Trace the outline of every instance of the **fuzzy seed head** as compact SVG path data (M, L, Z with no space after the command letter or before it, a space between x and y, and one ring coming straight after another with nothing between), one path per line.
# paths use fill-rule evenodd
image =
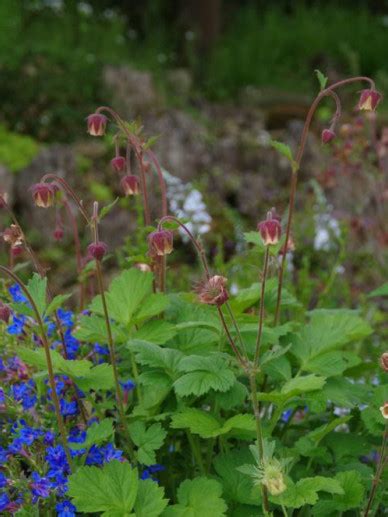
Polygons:
M139 180L137 176L133 175L127 175L122 178L120 184L125 196L139 195Z
M359 101L357 107L358 110L375 111L378 105L382 98L382 95L374 89L365 89L361 92Z
M98 113L94 113L87 117L87 127L88 125L87 132L92 136L103 136L105 133L107 122L107 117L102 114Z
M227 279L222 276L216 275L207 280L199 283L195 290L196 290L200 302L205 304L221 306L229 299L229 295L226 289Z
M278 461L271 461L263 467L263 473L261 483L267 487L268 491L271 495L278 495L285 491L287 487L286 486L281 466Z
M149 252L151 256L162 256L170 254L173 250L173 233L168 230L161 229L153 232L149 234L148 239L149 248Z
M386 352L382 354L380 358L380 364L382 368L385 372L388 372L388 352Z
M5 229L5 230L2 235L5 242L11 245L11 247L20 246L23 244L24 238L21 228L18 225L12 224L9 228Z
M388 419L388 402L385 402L383 406L380 407L380 410L384 419Z
M107 251L108 247L105 243L101 241L96 241L98 242L92 243L90 244L87 249L88 253L89 256L94 259L98 261L101 261L105 255Z

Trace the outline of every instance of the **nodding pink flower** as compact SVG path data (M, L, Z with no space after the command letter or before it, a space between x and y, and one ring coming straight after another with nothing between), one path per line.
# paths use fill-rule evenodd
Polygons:
M257 227L262 239L265 246L278 244L281 234L281 225L278 216L274 213L274 209L268 212L266 220L259 223Z
M321 134L321 140L323 144L326 144L332 141L336 136L335 132L331 129L324 129Z
M383 406L380 407L380 410L382 414L385 419L388 419L388 402L385 402Z
M11 315L11 310L8 305L5 304L0 301L0 320L6 323L8 323L9 320Z
M54 231L53 236L56 241L60 241L63 239L64 235L64 231L62 226L58 225L57 225Z
M382 98L382 95L374 89L365 89L361 92L359 101L357 107L358 110L375 111L378 105Z
M21 255L23 252L23 246L21 245L16 245L11 247L11 252L13 257L17 257Z
M33 185L30 189L32 193L33 198L35 205L39 207L46 208L50 207L54 204L56 189L53 184L43 183L38 183Z
M101 241L96 241L98 242L92 243L90 244L87 249L88 251L88 255L98 261L101 261L105 255L107 251L108 247L105 243Z
M122 179L120 183L122 189L125 195L125 196L138 195L139 193L139 180L137 176L133 175L127 175L122 178Z
M388 352L386 352L382 354L380 358L380 364L382 368L385 372L388 372Z
M199 301L205 304L221 306L229 299L229 295L226 289L227 280L224 276L215 275L209 279L199 283L195 290L197 292Z
M121 156L115 156L110 162L112 167L116 172L120 172L124 170L126 166L126 161L125 157Z
M161 229L153 232L149 234L148 239L149 248L149 252L151 256L163 256L169 254L173 251L173 233L168 230Z
M93 136L103 136L105 133L108 118L104 115L99 113L95 113L88 116L87 119L88 133Z
M20 246L23 244L24 238L23 233L21 229L18 225L13 224L8 228L6 228L2 235L4 241L12 246Z

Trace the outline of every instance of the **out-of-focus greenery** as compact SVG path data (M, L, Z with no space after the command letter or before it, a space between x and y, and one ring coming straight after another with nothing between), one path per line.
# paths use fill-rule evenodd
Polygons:
M2 112L1 119L10 129L36 136L41 140L71 140L83 131L85 115L99 103L109 101L109 93L104 88L101 74L104 64L128 64L137 68L150 70L162 85L167 69L184 66L191 69L195 80L193 94L205 95L214 99L233 99L242 87L252 85L267 89L273 88L306 93L317 87L310 71L315 68L338 75L361 73L376 77L382 90L388 85L388 68L386 58L388 35L387 17L367 9L367 2L357 4L325 2L303 3L272 2L224 0L220 11L221 33L208 57L199 52L199 35L192 17L188 16L187 6L165 0L154 0L141 5L110 0L82 2L77 0L1 0L0 5L0 61Z
M35 140L28 136L22 135L8 131L3 125L0 125L0 163L6 166L11 172L17 172L27 166L36 155L39 149L39 145Z

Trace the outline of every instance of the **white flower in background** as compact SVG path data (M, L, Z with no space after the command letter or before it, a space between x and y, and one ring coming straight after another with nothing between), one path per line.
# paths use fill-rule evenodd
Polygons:
M174 176L163 168L163 175L166 183L167 195L171 212L179 219L188 220L185 224L189 230L195 234L200 235L206 234L210 231L212 218L207 211L201 192L194 188L191 183L185 183L179 178ZM184 240L188 239L184 231L180 228L179 232Z
M320 213L315 215L315 225L316 231L314 241L314 248L317 250L322 250L326 251L330 250L333 246L332 237L340 237L340 227L338 221L329 213Z

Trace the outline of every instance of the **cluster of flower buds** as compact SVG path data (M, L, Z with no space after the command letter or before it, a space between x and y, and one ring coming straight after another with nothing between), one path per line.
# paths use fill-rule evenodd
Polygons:
M275 245L279 242L281 235L281 230L280 217L276 213L274 208L267 213L267 219L259 223L257 227L262 239L265 246Z
M56 192L57 192L58 188L55 184L43 183L36 183L30 188L34 202L37 207L46 208L50 207L54 204Z
M164 256L170 254L173 250L173 234L170 230L160 229L149 234L148 237L149 253L151 257Z
M11 315L11 310L8 305L7 305L0 301L0 321L2 321L6 323L8 323L9 320Z
M199 283L196 287L196 291L200 302L206 304L220 306L224 304L229 299L229 295L226 288L227 280L224 276L215 275L210 278Z
M108 249L107 245L103 242L101 241L97 241L95 242L90 244L87 249L88 253L88 256L98 261L102 261L102 260L106 253Z

